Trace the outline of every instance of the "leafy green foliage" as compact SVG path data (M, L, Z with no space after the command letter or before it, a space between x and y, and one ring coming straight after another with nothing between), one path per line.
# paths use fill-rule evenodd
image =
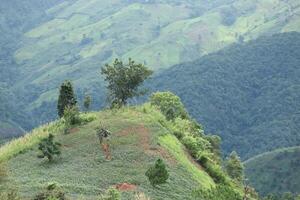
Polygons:
M181 98L190 115L195 118L205 126L207 131L219 135L223 140L222 145L226 156L234 150L238 152L242 159L248 158L259 153L282 147L298 145L300 140L300 116L298 112L300 105L300 81L300 72L299 68L300 58L300 33L290 32L261 38L248 42L233 45L216 53L205 56L195 61L177 65L159 74L148 82L149 86L155 91L170 90Z
M193 195L196 200L241 200L243 199L241 195L235 191L230 187L225 185L219 185L214 188L210 190L205 190L201 189L194 191Z
M291 192L295 194L299 193L300 189L300 179L299 181L300 171L299 167L300 163L300 147L292 147L288 148L278 149L274 151L258 155L244 162L245 168L245 172L246 176L249 180L250 184L255 187L259 194L264 196L270 193L278 194L281 195L286 192Z
M77 124L80 124L81 120L80 121L79 110L77 106L69 106L65 107L65 108L63 117L65 121L66 127L70 127Z
M5 191L0 191L0 199L3 200L21 200L21 198L20 198L18 193L17 190L13 189L8 189Z
M76 106L77 102L73 88L73 86L71 82L67 80L63 83L62 84L60 88L58 101L57 106L58 113L59 117L63 117L64 116L64 112L67 107L71 108L75 106Z
M84 104L85 111L88 111L90 108L92 101L92 97L89 95L85 95L83 104Z
M98 198L100 199L97 200L121 200L121 194L117 189L113 188L109 188L106 192L105 194Z
M244 178L244 168L242 163L238 155L235 151L233 151L226 160L225 167L228 174L231 178L237 180L237 181L242 182Z
M152 166L147 170L145 174L148 178L148 179L152 186L154 186L166 183L169 177L169 174L166 168L166 166L162 159L158 159L153 166Z
M108 83L107 88L109 92L109 98L112 107L119 107L127 104L128 99L137 96L141 95L145 93L145 91L139 91L139 87L153 72L146 67L142 64L137 64L131 59L129 59L128 64L122 64L124 63L116 58L112 65L106 64L101 70L101 74L105 76L105 79Z
M67 199L63 190L55 183L51 183L47 186L46 190L38 194L34 197L34 200L65 200Z
M152 94L150 99L150 103L153 105L158 106L158 107L165 116L166 116L167 120L173 120L178 117L184 118L188 118L188 115L183 104L182 103L179 97L174 94L170 92L157 92L153 94Z
M47 158L49 162L53 160L54 158L54 156L62 154L60 148L61 144L57 142L54 142L54 137L51 133L47 138L42 139L42 140L39 144L38 150L39 149L41 151L41 155L38 156L38 158Z

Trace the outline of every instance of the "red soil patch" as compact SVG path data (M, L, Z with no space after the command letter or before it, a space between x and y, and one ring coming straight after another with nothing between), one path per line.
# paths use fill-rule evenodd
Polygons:
M138 145L144 150L146 154L153 156L157 156L158 155L167 160L171 163L174 164L176 164L176 160L164 149L161 147L159 147L155 148L151 147L151 143L150 132L143 124L138 125L140 126L131 127L124 129L117 134L120 136L127 136L131 134L137 134L139 137L139 143Z
M115 185L115 188L120 191L133 191L137 189L137 186L132 184L126 183L123 183Z

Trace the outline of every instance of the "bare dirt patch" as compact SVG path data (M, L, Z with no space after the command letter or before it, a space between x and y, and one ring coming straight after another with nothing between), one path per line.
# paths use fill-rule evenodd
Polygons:
M123 136L125 137L132 134L136 134L139 136L139 140L138 144L144 151L147 155L156 156L158 155L167 160L172 164L176 164L176 160L164 149L161 147L152 147L151 144L151 134L148 128L147 128L142 124L140 124L140 125L132 127L126 128L116 134L119 136Z
M79 131L81 129L77 128L72 128L69 130L69 134L73 134Z
M121 183L116 185L115 184L115 188L120 191L133 191L137 189L137 186L132 184L126 183Z

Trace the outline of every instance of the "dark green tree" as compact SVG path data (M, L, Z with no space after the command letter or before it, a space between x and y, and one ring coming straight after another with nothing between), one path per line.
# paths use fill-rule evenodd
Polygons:
M54 136L52 134L48 134L50 135L46 138L42 139L43 140L39 143L39 147L38 148L41 152L41 154L37 156L39 157L37 158L41 158L41 159L46 157L50 163L53 160L55 155L60 155L61 153L60 148L61 144L57 142L54 142Z
M58 101L57 106L58 113L59 117L63 117L65 108L68 106L71 107L76 106L77 102L73 88L73 86L71 82L67 80L61 85L61 87L60 88Z
M244 168L239 156L238 155L234 150L227 159L225 164L226 170L228 174L231 178L236 180L240 182L242 182L244 178Z
M84 103L83 101L84 105L85 111L88 111L90 107L92 101L92 97L89 95L85 95L84 99Z
M166 168L166 166L162 159L158 159L155 164L148 169L145 175L149 178L148 179L152 186L155 186L161 184L166 183L167 179L169 178L169 174Z
M139 87L145 80L151 76L153 72L146 67L142 64L136 64L131 58L126 65L121 61L116 58L112 65L106 64L101 70L101 74L105 76L105 79L108 83L107 88L109 92L108 97L112 107L117 106L119 107L127 104L128 99L137 96L145 94L145 91L139 91Z

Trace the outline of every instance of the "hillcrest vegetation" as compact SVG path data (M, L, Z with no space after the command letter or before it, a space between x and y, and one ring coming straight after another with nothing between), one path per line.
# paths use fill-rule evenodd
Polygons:
M68 89L61 89L58 102L58 114L61 118L53 122L40 127L20 138L11 141L0 148L0 189L2 199L11 200L13 193L13 198L30 199L150 199L193 199L206 200L208 195L210 199L228 199L232 200L255 199L257 196L254 190L243 184L239 159L235 159L230 166L230 172L224 168L220 150L220 138L213 135L207 135L199 124L189 116L179 97L170 92L157 92L152 94L149 102L138 106L126 106L127 100L140 93L138 89L142 82L150 76L152 72L145 67L130 60L128 65L124 66L117 59L112 66L106 65L106 69L110 71L102 70L109 82L108 87L109 92L114 95L110 102L111 108L96 112L80 112L77 103L76 96L72 88L72 83L67 81L61 86ZM126 73L127 69L135 71L134 76L126 76L122 78L121 90L115 87L119 81L120 73ZM120 91L125 96L118 96ZM117 73L110 77L111 72Z

